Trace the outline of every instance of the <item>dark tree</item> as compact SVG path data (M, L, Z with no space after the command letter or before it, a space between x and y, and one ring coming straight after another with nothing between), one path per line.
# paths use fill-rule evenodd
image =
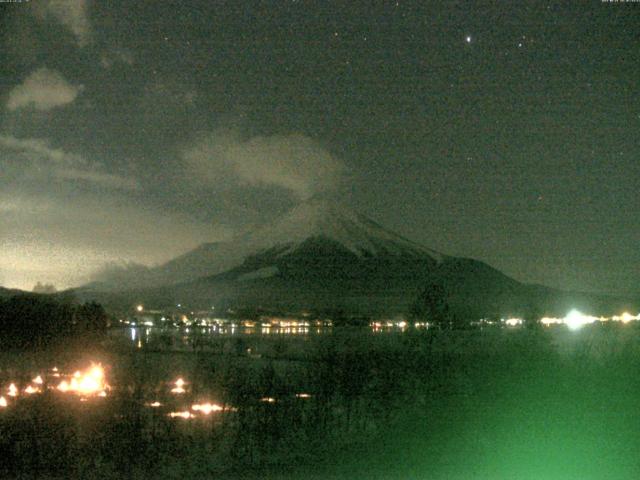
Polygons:
M432 323L444 329L450 329L455 327L458 323L450 308L448 291L442 282L435 280L430 280L419 293L411 307L410 316L413 320Z
M108 317L104 308L99 304L95 302L89 302L81 305L77 307L76 316L76 324L77 330L81 331L96 333L103 333L106 329L108 325Z
M533 303L529 303L525 308L523 318L525 327L529 329L538 329L542 324L540 323L541 315L540 310L537 305Z
M57 298L48 295L26 294L20 294L0 301L0 348L41 348L71 337L80 335L85 336L89 334L93 336L104 335L107 325L107 316L103 308L95 303L80 305L75 304L67 299Z

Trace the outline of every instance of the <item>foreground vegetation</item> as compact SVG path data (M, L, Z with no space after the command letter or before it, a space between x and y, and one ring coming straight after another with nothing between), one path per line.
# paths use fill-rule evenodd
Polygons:
M106 333L108 318L104 308L95 302L80 304L72 298L26 293L22 293L6 298L0 298L0 349L40 349L50 347L54 344L81 337L90 342L98 340Z
M110 365L108 372L114 391L100 403L83 403L49 393L23 400L0 412L0 478L59 478L388 478L461 479L474 478L565 479L638 478L640 464L633 451L640 440L638 407L640 346L637 329L631 326L591 327L579 332L512 330L421 332L373 335L358 329L338 329L331 335L291 339L281 337L244 340L241 348L185 353L133 350L114 344L104 351L83 354ZM167 417L167 410L148 408L147 401L158 397L164 384L181 374L193 385L189 395L234 407L202 419L190 420ZM3 358L3 374L16 358ZM72 361L74 354L67 349L60 361ZM247 356L245 347L263 354ZM29 366L39 362L32 356Z

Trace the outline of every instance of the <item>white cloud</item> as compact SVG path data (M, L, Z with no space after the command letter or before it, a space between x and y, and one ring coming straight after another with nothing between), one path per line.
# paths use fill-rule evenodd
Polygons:
M37 2L34 10L37 16L41 18L51 18L70 31L75 36L79 46L85 46L90 43L92 34L88 14L88 0L46 0Z
M283 188L300 198L307 198L316 193L332 189L337 185L344 170L342 163L311 138L299 134L268 136L257 136L243 141L235 132L225 131L218 131L196 142L195 146L185 149L183 157L188 168L196 178L205 183L217 183L231 178L244 185L257 186L274 186Z
M27 154L32 157L36 157L43 158L56 164L63 165L74 165L87 163L82 157L57 149L50 147L47 141L43 139L33 138L20 139L9 135L0 135L0 146L13 151Z
M85 283L106 264L133 261L154 264L166 261L191 249L202 242L220 240L228 237L229 232L222 228L189 219L183 215L162 211L114 196L107 197L81 193L71 198L58 198L47 192L25 194L15 191L0 190L0 285L28 289L38 282L52 283L60 289Z
M44 111L68 104L74 101L83 88L81 85L76 86L69 83L56 71L47 69L43 67L33 72L19 85L9 92L7 104L7 108L12 111L21 108L28 107L32 107L38 110Z
M104 167L96 162L88 162L83 156L50 147L46 140L33 138L21 139L7 135L0 135L0 152L5 151L4 155L0 159L5 170L28 180L35 181L41 180L43 176L63 181L79 181L107 188L126 190L135 190L140 187L136 180L126 177L106 172Z

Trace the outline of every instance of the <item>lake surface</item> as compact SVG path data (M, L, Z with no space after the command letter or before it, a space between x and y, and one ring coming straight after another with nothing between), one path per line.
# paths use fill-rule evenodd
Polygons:
M392 331L382 334L366 327L275 334L247 329L212 332L142 328L113 330L102 350L65 347L57 351L17 355L5 352L0 360L0 388L8 406L0 408L0 452L14 470L0 471L5 477L52 478L211 478L308 478L527 479L640 479L640 461L632 448L640 442L640 410L636 407L640 392L640 333L634 324L612 328L588 327L578 332L559 327L534 333L521 329L497 329L456 332Z

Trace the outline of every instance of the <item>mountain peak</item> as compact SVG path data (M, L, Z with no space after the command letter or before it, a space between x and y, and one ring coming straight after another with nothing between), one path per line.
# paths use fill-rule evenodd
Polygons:
M127 268L118 269L106 278L100 279L118 289L129 284L164 285L173 284L222 273L241 265L246 258L274 249L279 252L278 257L300 250L308 240L328 240L332 244L359 257L394 256L429 259L440 264L445 256L390 231L340 202L320 195L298 204L282 216L258 229L237 237L230 241L206 243L160 266L134 272Z
M278 245L291 245L293 249L299 243L310 238L323 237L338 243L358 256L367 253L374 255L381 253L406 254L422 256L427 255L438 261L444 258L441 254L411 241L382 227L372 220L338 201L321 196L312 198L299 204L275 221L245 236L242 240L259 248L268 248Z

